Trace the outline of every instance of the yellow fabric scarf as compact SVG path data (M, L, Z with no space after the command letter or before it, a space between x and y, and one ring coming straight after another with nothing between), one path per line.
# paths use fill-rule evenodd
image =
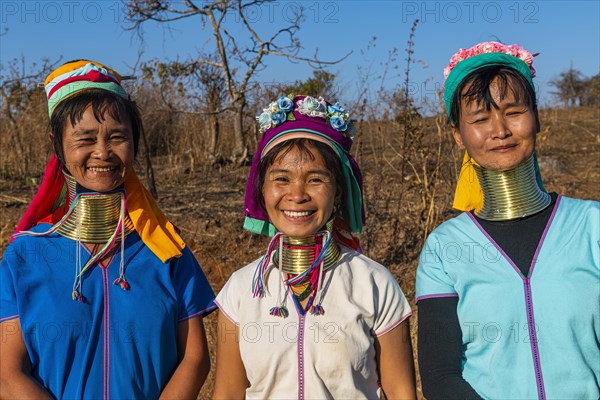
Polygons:
M169 222L162 212L161 212L152 196L148 191L141 183L135 172L131 171L125 182L125 188L127 195L127 210L135 228L142 240L155 255L163 262L175 257L181 257L185 244L177 232L173 224Z
M474 166L476 163L465 150L462 164L457 183L452 207L458 210L465 211L475 210L476 213L482 208L484 203L483 194Z

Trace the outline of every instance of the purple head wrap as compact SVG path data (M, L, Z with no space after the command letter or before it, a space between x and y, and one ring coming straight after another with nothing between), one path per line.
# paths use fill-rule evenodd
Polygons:
M270 223L266 212L258 201L256 182L259 174L259 166L261 158L277 144L289 139L304 138L324 142L332 147L340 158L348 192L341 209L341 221L335 223L342 235L355 237L361 232L364 221L364 211L362 197L362 176L358 165L350 153L353 136L353 127L346 111L339 103L331 104L326 102L321 98L317 99L310 96L300 96L288 97L282 96L275 102L271 103L257 119L263 134L253 159L247 184L244 206L245 217L244 228L254 233L274 236L277 230Z

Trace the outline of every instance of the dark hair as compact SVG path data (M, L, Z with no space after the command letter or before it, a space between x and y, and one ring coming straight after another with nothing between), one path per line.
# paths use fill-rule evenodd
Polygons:
M315 161L315 155L312 153L311 148L315 149L319 154L323 160L326 168L332 174L337 190L337 197L344 199L347 193L347 189L343 172L341 160L334 149L328 145L322 142L305 138L297 138L284 141L276 145L260 160L257 179L256 180L256 200L266 213L262 191L268 168L295 148L300 152L300 158Z
M510 91L514 96L515 100L519 102L523 100L534 113L537 121L537 104L535 92L526 78L520 73L514 69L509 67L498 65L493 65L481 68L467 75L459 85L453 95L451 106L451 115L454 126L459 127L461 99L465 99L467 103L475 102L484 104L488 111L492 105L496 109L498 107L490 92L490 84L497 78L499 95L501 100L505 98ZM469 86L465 93L462 93L467 84Z
M68 120L73 126L81 120L86 109L91 105L95 118L99 121L103 121L106 112L117 121L122 122L122 118L128 118L131 123L134 145L134 154L137 155L139 140L140 135L143 129L142 121L138 107L134 102L114 93L105 90L95 89L83 91L68 98L59 104L55 109L51 116L49 124L49 129L53 135L53 143L55 152L58 159L64 164L65 162L63 151L63 134Z

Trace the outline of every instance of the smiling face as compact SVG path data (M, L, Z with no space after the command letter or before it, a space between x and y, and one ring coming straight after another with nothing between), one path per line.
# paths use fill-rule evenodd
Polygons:
M295 146L276 156L275 160L267 169L262 191L265 207L271 223L282 233L293 238L300 238L313 235L321 229L332 216L338 190L333 174L328 170L321 155L312 145L307 145L310 155L301 151Z
M102 121L97 120L90 105L85 110L80 120L74 124L68 121L65 126L62 140L65 165L67 169L80 185L90 190L100 192L107 192L113 190L122 184L132 168L134 160L134 143L131 124L128 118L122 117L120 121L114 119L109 112L105 112Z
M501 96L502 91L499 86L497 78L491 82L489 87L491 96L495 104L491 104L488 110L483 102L468 101L461 95L459 127L453 126L452 131L455 141L461 149L466 149L470 156L483 168L494 170L505 170L513 168L528 160L531 156L535 148L536 135L539 130L536 113L526 102L524 98L516 99L512 86ZM467 92L469 88L467 84L462 93Z

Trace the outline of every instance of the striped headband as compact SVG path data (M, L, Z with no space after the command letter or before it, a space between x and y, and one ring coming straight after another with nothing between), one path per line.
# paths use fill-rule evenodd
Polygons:
M51 116L57 105L64 100L75 94L84 90L95 89L100 89L112 92L124 98L129 99L129 97L121 85L121 76L113 70L97 62L86 60L77 60L64 64L52 72L45 80L44 85L48 101L48 107L49 115Z

